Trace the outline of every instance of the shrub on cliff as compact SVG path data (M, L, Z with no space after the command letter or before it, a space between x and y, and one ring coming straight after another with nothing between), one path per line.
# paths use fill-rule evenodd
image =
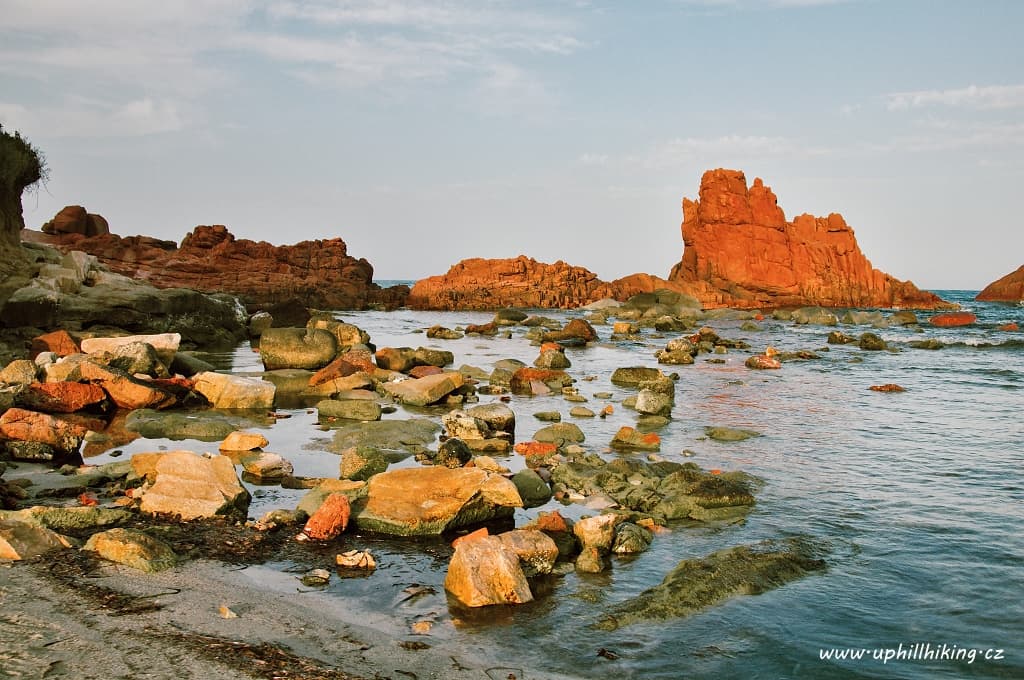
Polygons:
M21 196L24 190L32 187L45 180L48 172L43 155L16 131L12 134L4 130L0 123L0 235L8 239L17 242L18 233L24 226L22 217Z

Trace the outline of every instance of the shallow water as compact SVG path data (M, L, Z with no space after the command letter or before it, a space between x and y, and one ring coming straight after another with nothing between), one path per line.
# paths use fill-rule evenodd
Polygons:
M680 525L657 537L650 551L632 559L616 558L606 574L556 577L538 585L536 603L471 611L450 605L442 589L449 548L440 540L401 541L346 534L344 548L370 548L380 568L366 579L334 580L315 605L359 612L363 621L407 639L450 639L471 655L509 667L525 667L580 677L755 678L820 677L855 678L1024 677L1024 475L1021 470L1024 334L996 331L998 324L1024 320L1024 307L973 302L973 292L937 291L979 314L979 323L963 329L889 328L876 331L900 351L864 352L854 346L825 346L828 328L765 320L757 332L740 331L740 321L711 322L721 336L786 350L828 348L817 361L787 362L781 371L751 371L742 366L748 352L730 351L724 364L708 364L702 354L695 365L663 368L680 373L672 422L660 431L664 459L694 461L703 467L747 471L765 480L753 511L744 521L718 525ZM730 546L806 533L831 549L828 570L758 596L739 597L683 620L633 625L611 633L591 628L606 607L655 585L680 561ZM620 405L634 391L613 386L608 379L617 366L656 365L653 353L671 339L646 330L641 342L602 342L586 349L567 349L573 377L598 376L576 383L592 411L613 403L615 413L606 419L572 419L562 397L513 397L519 442L544 425L532 413L555 409L584 429L588 448L611 458L607 445L620 425L635 425L636 414ZM398 312L343 312L344 319L368 331L376 346L425 346L452 350L458 366L468 364L486 369L503 357L532 362L538 352L515 327L512 339L469 337L454 341L429 341L421 331L437 323L451 327L490 321L491 313ZM338 456L324 451L314 412L289 408L292 418L257 426L271 442L267 448L293 461L298 476L337 476ZM960 660L874 660L872 652L919 643L960 648ZM270 588L292 591L300 586L286 563L249 568L248 576ZM304 492L253 486L253 517L273 507L293 507ZM702 437L709 424L751 428L765 435L737 443L719 443ZM211 451L217 444L140 440L121 448L126 454L164 447ZM240 372L261 370L258 357L247 345L222 359ZM517 512L517 526L546 509L577 518L588 510L552 502L546 507ZM820 649L867 648L863 660L821 661ZM908 341L937 338L952 346L936 351L910 349ZM892 394L868 391L869 385L898 382L907 392ZM424 619L435 623L428 636L411 637L409 626ZM581 313L544 310L540 314L564 320ZM523 466L520 456L499 459L513 471ZM985 660L988 649L1003 649L1003 660ZM413 410L439 419L445 408ZM602 647L619 655L615 661L597 655ZM840 325L853 336L871 328ZM612 392L610 400L592 398L599 392ZM596 327L607 340L610 326ZM411 415L401 408L393 419ZM105 462L109 452L89 461Z

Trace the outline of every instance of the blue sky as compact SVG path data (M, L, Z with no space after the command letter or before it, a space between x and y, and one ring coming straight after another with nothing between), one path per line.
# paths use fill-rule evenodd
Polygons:
M44 190L24 198L27 224L37 228L65 204L80 204L107 217L114 233L152 235L178 241L196 224L226 224L236 236L280 243L339 236L374 265L377 278L415 278L438 274L462 258L529 256L585 266L607 280L639 271L665 276L682 254L680 199L697 195L701 173L715 167L737 168L772 185L786 214L842 212L874 266L925 287L979 288L1024 263L1024 235L1019 197L1024 177L1024 2L873 0L650 0L646 1L192 0L187 3L140 0L0 0L0 122L27 135L48 157L52 177Z

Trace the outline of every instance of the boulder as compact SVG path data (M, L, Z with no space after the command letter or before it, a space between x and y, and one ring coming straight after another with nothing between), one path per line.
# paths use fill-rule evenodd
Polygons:
M379 404L375 401L363 399L347 399L343 400L329 399L317 402L318 421L322 424L328 423L338 420L348 420L373 421L380 420L382 412Z
M437 402L462 386L464 381L461 374L457 372L448 372L440 374L428 376L421 378L386 383L382 386L385 392L401 403L414 406L423 406Z
M387 469L389 464L380 450L371 446L352 446L342 451L339 472L340 478L348 480L364 481L379 473L383 472Z
M759 370L782 369L781 361L775 357L763 354L749 356L743 364L750 369Z
M106 402L107 395L98 385L85 383L60 382L56 383L32 383L17 394L17 403L26 409L51 413L72 413L94 407L99 407Z
M472 453L468 445L458 438L449 438L442 443L434 460L435 464L449 468L460 468L466 465L473 457Z
M611 442L612 448L624 450L660 451L660 437L655 433L642 433L631 427L627 426L623 426L616 433Z
M426 331L426 338L437 339L454 340L464 338L464 333L460 331L449 329L439 325L434 325Z
M34 361L24 359L16 359L8 364L0 373L0 383L11 385L28 385L37 381L38 368Z
M572 319L560 330L547 332L541 336L542 342L553 342L565 345L570 345L585 344L589 342L593 342L598 339L598 335L595 330L586 320L580 319Z
M610 553L615 537L616 526L624 519L618 514L603 514L594 517L590 517L578 520L573 527L573 532L583 548L594 548L603 554Z
M555 391L560 391L562 387L570 386L574 380L565 371L523 367L516 370L512 375L509 382L509 387L512 392L518 394L545 394Z
M310 328L270 328L262 333L259 344L260 356L265 368L271 370L291 368L308 369L320 369L334 360L338 352L337 340L331 332L322 329Z
M551 488L536 471L528 469L522 469L510 478L523 501L523 507L530 508L541 506L547 503L552 497Z
M977 316L970 312L949 312L930 317L930 322L933 326L942 327L958 327L972 324L977 321Z
M222 409L268 409L273 407L276 388L272 383L259 379L213 372L203 372L194 376L196 391L204 396L212 407Z
M326 541L332 540L346 530L350 519L351 509L349 499L344 493L336 492L328 495L320 506L310 517L304 526L303 533L312 539Z
M858 345L862 350L869 351L881 351L887 349L887 343L880 337L876 334L867 332L861 334L858 341Z
M858 342L857 338L848 335L840 331L836 330L830 332L827 337L827 344L850 344Z
M100 557L148 573L154 573L173 567L177 562L177 557L171 547L165 543L139 530L119 528L114 528L92 535L82 549L94 552Z
M0 520L16 521L46 528L61 533L73 533L118 525L130 520L134 515L127 510L94 506L34 506L20 510L0 511Z
M0 440L13 440L17 442L35 442L51 448L59 454L68 454L77 453L88 428L67 420L46 414L19 408L11 408L0 415Z
M354 446L369 446L385 451L402 451L408 453L425 453L428 445L436 441L437 433L442 429L435 423L423 417L405 420L385 420L370 422L354 422L338 427L328 448L337 453Z
M610 551L615 554L636 554L646 551L653 540L652 531L631 522L623 522L618 525L615 532L615 537Z
M620 367L615 370L611 378L611 382L616 385L624 387L638 387L641 382L656 379L664 375L660 369L648 367L637 366L635 367Z
M517 556L524 573L527 577L551 573L559 554L558 546L548 535L541 531L534 529L518 529L502 533L495 536Z
M378 366L383 369L392 371L405 372L416 365L416 350L408 347L395 348L391 347L387 347L376 350L375 359Z
M682 560L665 578L662 583L612 607L597 624L598 629L609 631L640 622L659 622L688 616L737 595L763 593L809 574L826 569L826 563L820 556L821 550L811 546L808 538L796 537L781 541L766 541L753 545L739 546L715 552L702 558Z
M496 536L487 536L458 543L450 562L445 580L445 590L463 605L470 607L509 604L520 604L532 601L533 597L516 553Z
M124 421L124 429L151 439L168 439L175 440L192 439L208 442L215 442L224 440L240 427L245 427L250 423L246 419L214 411L185 412L181 411L156 411L148 409L138 409L129 413Z
M181 335L177 333L162 333L164 334L134 335L115 337L97 337L84 339L81 344L82 352L87 354L100 353L114 353L117 348L138 343L149 344L155 351L160 360L165 366L169 366L172 362L181 342Z
M504 477L473 468L428 467L390 470L373 476L368 482L365 502L356 505L355 520L359 529L402 536L419 535L436 535L448 530L493 519L510 517L516 507L522 507L522 501L513 483Z
M838 318L832 311L819 307L804 307L793 311L791 318L794 323L800 325L816 325L835 326L838 322Z
M707 426L704 431L706 436L713 440L723 442L734 442L743 441L750 438L762 436L759 432L747 429L736 428L721 426Z
M535 433L533 439L539 442L549 442L561 446L568 444L584 442L585 436L580 427L572 423L556 423L542 428Z
M571 367L571 363L564 353L562 348L543 350L534 362L534 366L541 369L549 369L558 370Z
M240 462L245 472L247 481L251 481L250 477L260 482L276 481L292 475L294 471L293 465L281 456L274 453L261 451L244 454L240 458Z
M257 450L266 447L270 442L260 433L240 431L233 431L223 440L219 447L220 452L244 452Z
M110 366L105 366L89 361L80 361L78 365L78 371L82 380L88 381L101 387L118 407L126 409L167 408L177 403L177 399L168 391L149 381L138 379L122 369Z
M450 365L454 362L454 355L451 351L432 349L423 347L419 347L414 351L413 358L414 363L418 366L431 366L441 368Z
M58 549L71 547L70 541L47 528L22 522L11 520L0 519L0 559L7 560L24 560L39 556Z
M188 520L212 517L218 515L244 511L249 507L250 495L240 483L233 464L228 457L220 455L209 458L199 456L189 451L175 451L166 453L154 454L156 459L149 461L140 458L138 468L135 461L143 454L136 454L132 459L133 466L141 477L151 468L154 481L142 489L140 510L145 513L180 516L182 520Z
M77 343L66 330L61 329L40 335L32 339L30 349L30 355L33 359L39 354L43 352L51 352L61 357L79 353L82 351Z
M343 479L323 479L314 487L307 492L300 501L296 509L296 513L307 517L312 516L330 495L337 493L345 494L351 505L365 494L366 482Z

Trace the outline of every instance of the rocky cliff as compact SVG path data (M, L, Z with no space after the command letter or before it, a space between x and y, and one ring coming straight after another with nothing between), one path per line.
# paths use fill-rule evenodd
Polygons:
M206 292L226 292L237 296L252 310L291 300L306 306L327 309L364 308L379 301L394 304L380 288L372 283L373 269L368 261L350 256L343 239L305 241L292 245L276 246L266 242L238 239L223 226L197 226L180 244L144 236L121 237L95 228L97 221L83 209L75 210L80 228L74 229L58 221L69 209L65 208L48 226L51 234L27 231L21 233L24 240L50 244L64 251L79 250L93 255L113 271L161 288L191 288Z
M757 178L749 188L741 171L719 169L706 172L701 179L699 201L683 200L682 234L684 245L683 257L668 277L700 300L705 307L765 308L789 306L940 308L950 306L938 297L873 268L856 243L854 233L839 213L824 218L803 214L788 223L774 193Z
M412 308L446 310L493 309L504 307L571 308L614 295L614 289L587 269L559 261L553 264L544 263L522 255L509 259L488 259L476 258L464 260L452 266L446 274L418 280L409 294L408 305Z
M1024 264L1021 267L985 287L976 298L980 301L999 302L1019 302L1024 301Z

